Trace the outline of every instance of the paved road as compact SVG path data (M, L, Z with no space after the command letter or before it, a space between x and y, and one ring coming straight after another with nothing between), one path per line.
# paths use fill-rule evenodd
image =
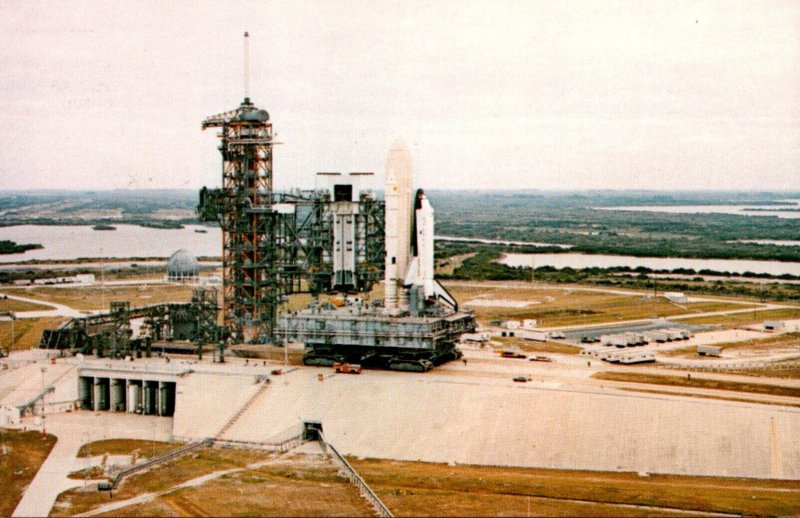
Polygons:
M53 309L47 310L23 311L13 312L17 318L31 318L54 317L60 316L75 317L86 316L79 311L65 305L36 299L6 294L0 294L9 298L15 300L37 304L51 307Z
M137 415L83 412L47 415L47 432L55 435L58 439L52 451L39 470L14 511L12 517L41 516L48 516L57 497L60 493L70 488L80 486L82 482L67 478L68 474L74 470L75 461L78 451L83 443L109 438L124 438L166 441L171 439L172 419ZM31 429L33 420L28 419L23 422ZM91 436L86 434L86 430L92 430Z
M156 498L188 487L196 487L226 475L258 468L272 464L286 463L285 454L275 459L270 459L250 464L244 467L217 471L189 480L159 492L147 493L138 496L104 505L86 513L80 514L75 516L84 517L94 516L124 508L132 505L141 504L151 501Z

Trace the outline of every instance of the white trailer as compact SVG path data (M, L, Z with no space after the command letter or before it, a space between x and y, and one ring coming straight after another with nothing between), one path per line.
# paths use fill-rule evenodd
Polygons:
M611 339L610 344L615 346L619 348L620 347L627 347L629 344L629 337L623 334L614 334L616 335L611 335Z
M644 334L646 334L650 341L655 341L658 343L666 343L669 339L669 334L661 330L653 331L648 331Z
M721 356L722 348L721 346L705 345L697 345L697 353L702 356L712 356L717 357Z
M635 351L626 351L619 355L619 363L624 364L630 364L650 362L656 362L656 357L654 351L640 350Z
M543 342L549 340L549 332L537 330L523 330L520 334L521 338L528 340L537 341L541 341Z

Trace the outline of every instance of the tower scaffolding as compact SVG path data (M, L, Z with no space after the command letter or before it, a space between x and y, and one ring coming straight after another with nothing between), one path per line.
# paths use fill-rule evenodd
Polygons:
M231 330L234 341L260 343L271 341L273 334L272 328L277 308L283 295L275 261L277 221L279 215L272 208L272 163L273 131L267 110L256 108L247 96L237 109L205 118L201 128L219 128L220 150L222 157L222 190L201 191L201 212L205 208L207 219L216 219L221 226L223 238L223 304L224 324Z

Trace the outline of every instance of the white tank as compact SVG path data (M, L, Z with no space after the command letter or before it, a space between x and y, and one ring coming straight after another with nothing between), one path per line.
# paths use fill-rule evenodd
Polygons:
M127 412L134 413L140 404L141 400L141 387L137 385L133 384L129 384L127 388Z
M390 313L407 306L407 296L404 289L397 289L408 269L410 252L412 207L412 194L413 180L411 155L405 144L399 139L392 144L387 158L385 182L385 244L386 248L385 281L386 288L385 299L386 310Z

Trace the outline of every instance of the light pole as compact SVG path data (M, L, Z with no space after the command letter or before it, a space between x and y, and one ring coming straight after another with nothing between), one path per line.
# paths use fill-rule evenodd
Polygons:
M45 386L45 377L46 367L41 367L42 381L42 393L41 397L42 403L42 410L41 414L42 422L42 438L45 439L46 437L46 426L45 417L46 419L45 410L45 397L46 393Z

